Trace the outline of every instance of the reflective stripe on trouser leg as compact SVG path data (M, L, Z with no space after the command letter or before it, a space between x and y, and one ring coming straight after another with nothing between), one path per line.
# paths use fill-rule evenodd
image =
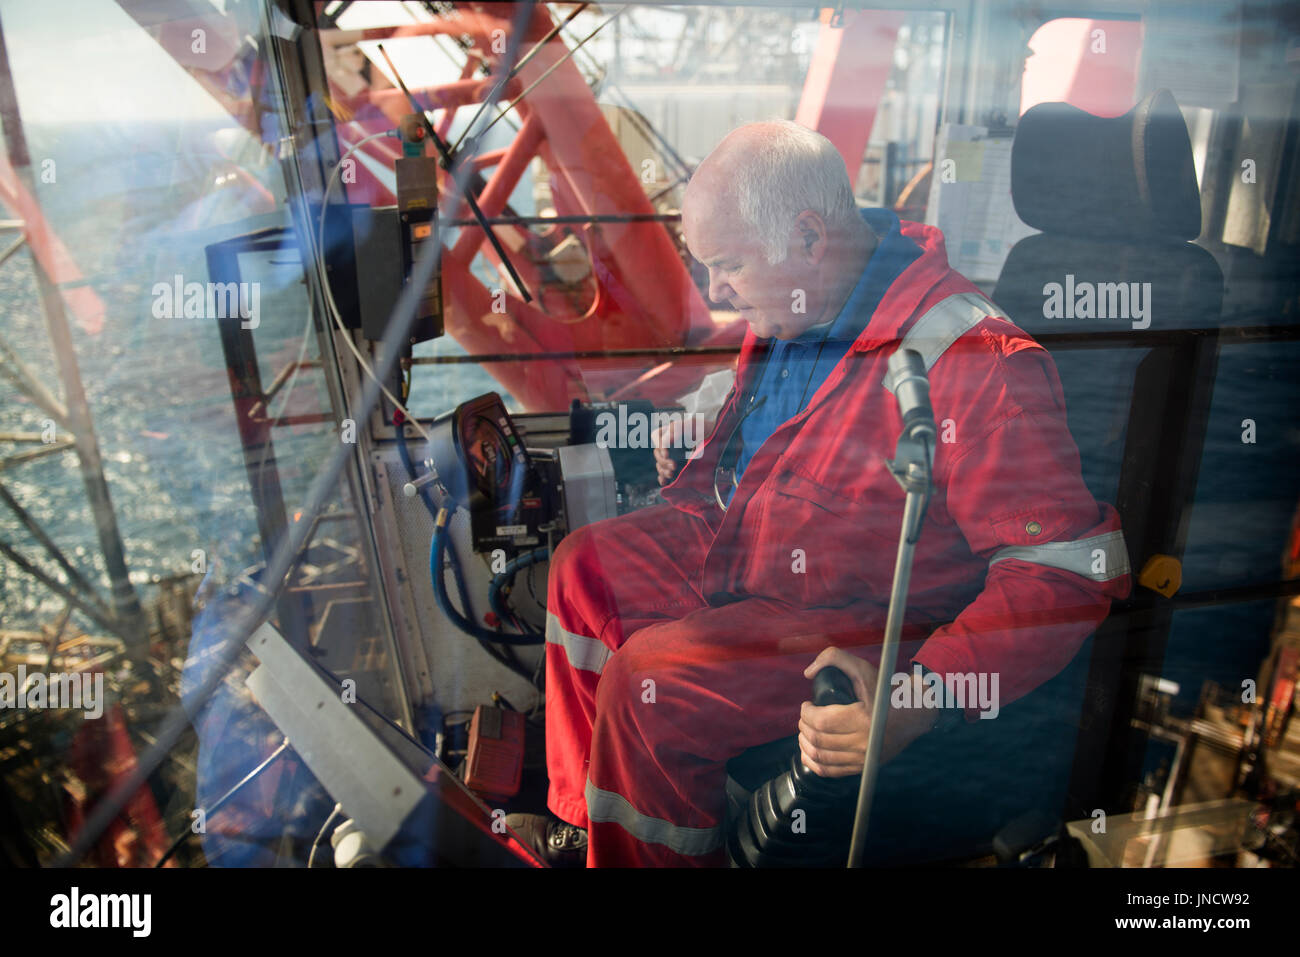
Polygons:
M800 702L807 698L809 683L803 671L831 641L847 646L879 637L885 609L867 602L831 609L795 609L775 599L749 598L725 605L703 608L679 620L655 623L639 629L608 659L597 690L586 797L589 821L589 866L713 867L725 865L726 763L750 747L790 735L796 729ZM909 654L920 636L909 636Z
M602 670L611 653L609 648L597 639L584 636L564 628L556 614L548 610L546 633L546 745L549 783L547 807L561 819L580 827L587 827L585 802L582 790L586 779L592 727L595 716L595 694ZM575 628L585 625L572 609L554 600L548 604L574 619Z
M600 674L611 652L609 648L599 640L570 632L563 627L555 614L548 611L547 615L545 636L547 643L562 647L571 666L577 669Z
M623 797L615 792L599 789L588 780L585 791L589 823L616 823L641 843L663 845L677 854L694 857L712 853L722 844L722 827L690 827L677 825L665 820L641 814Z
M1064 570L1098 582L1109 581L1130 573L1129 559L1122 531L1113 531L1070 542L1052 542L1029 546L1011 546L1000 549L990 560L990 565L1003 560L1012 559Z
M686 613L704 602L691 594L688 569L698 569L711 534L706 522L667 506L655 506L576 530L563 540L552 558L548 579L546 642L546 744L549 784L547 805L558 817L581 828L587 825L585 790L596 711L596 690L625 636L651 621Z

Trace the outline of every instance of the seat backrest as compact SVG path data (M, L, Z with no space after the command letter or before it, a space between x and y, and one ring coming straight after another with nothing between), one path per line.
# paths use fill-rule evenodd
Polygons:
M1222 273L1211 254L1190 243L1200 232L1200 202L1188 129L1171 94L1157 90L1124 116L1099 118L1062 102L1041 104L1027 111L1017 127L1011 166L1012 197L1021 220L1043 232L1020 241L1008 256L993 294L994 301L1027 333L1046 337L1064 387L1071 431L1081 452L1085 480L1096 498L1121 506L1119 487L1128 430L1163 411L1133 404L1138 367L1151 353L1126 346L1125 333L1213 327L1218 324L1223 291ZM1146 387L1166 372L1156 360L1142 371ZM1078 337L1078 343L1053 344L1049 337L1061 333Z

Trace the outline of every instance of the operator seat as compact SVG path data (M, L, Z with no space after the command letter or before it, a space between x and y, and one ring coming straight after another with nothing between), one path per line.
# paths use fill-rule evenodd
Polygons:
M1122 116L1102 119L1064 103L1040 104L1021 117L1013 144L1011 185L1014 204L1022 221L1042 231L1017 243L1006 260L992 299L1012 321L1031 335L1072 333L1079 342L1049 344L1065 393L1069 427L1080 450L1083 478L1096 499L1114 504L1120 513L1135 578L1147 556L1176 549L1160 502L1176 499L1179 470L1194 451L1178 436L1166 434L1171 411L1181 413L1192 402L1191 384L1206 368L1190 368L1177 349L1133 348L1126 335L1217 326L1223 292L1222 274L1210 253L1190 243L1200 232L1200 201L1188 131L1171 93L1158 90ZM1129 619L1111 614L1062 673L1003 710L998 720L961 726L946 735L927 735L881 771L880 790L895 789L889 806L873 812L871 838L909 828L915 837L912 863L1015 852L994 840L1013 821L1040 820L1041 838L1083 797L1066 793L1077 746L1086 734L1101 735L1113 705L1113 690L1088 686L1093 643L1104 633L1122 648ZM779 771L797 747L794 737L752 748L728 763L728 828L751 791ZM1080 290L1093 283L1094 307L1092 318L1049 318L1046 287L1052 283ZM1107 285L1106 319L1096 309L1095 290L1099 284L1138 283L1140 302ZM1021 834L1020 846L1033 842L1034 835Z
M1081 348L1048 344L1062 380L1071 431L1080 450L1085 480L1095 497L1124 509L1118 499L1121 470L1141 465L1124 451L1129 430L1159 425L1161 409L1130 408L1139 368L1152 354L1117 342L1113 348L1092 349L1087 341L1097 334L1123 337L1125 333L1216 327L1219 321L1224 277L1209 252L1191 243L1201 229L1200 200L1188 130L1172 95L1164 90L1154 92L1126 114L1113 118L1097 117L1064 103L1040 103L1022 117L1014 140L1011 167L1012 197L1020 219L1043 232L1021 240L1010 252L991 297L1013 322L1033 336L1067 333L1078 337ZM1139 285L1148 318L1129 317L1048 318L1045 302L1048 283L1079 288L1112 284ZM1143 367L1140 382L1148 394L1168 383L1168 368ZM1125 521L1126 537L1135 522Z
M1172 609L1165 598L1137 585L1138 575L1153 555L1182 559L1183 507L1194 491L1211 391L1196 385L1215 376L1216 350L1196 347L1193 337L1169 335L1181 329L1216 329L1221 319L1224 277L1212 254L1192 243L1201 231L1201 205L1188 129L1171 92L1158 89L1121 117L1101 118L1060 102L1035 106L1021 118L1013 148L1011 170L1012 197L1020 219L1043 232L1017 242L1004 265L992 298L1018 326L1036 337L1067 333L1070 342L1043 341L1056 363L1065 398L1069 427L1080 452L1083 478L1096 499L1115 505L1120 516L1134 581L1132 597L1118 604L1061 675L1011 707L1048 712L1059 727L1056 745L1027 751L1031 760L1055 760L1059 782L1047 777L1025 790L1051 817L1084 818L1106 798L1096 781L1102 760L1111 762L1111 776L1137 772L1118 769L1106 743L1115 725L1129 723L1119 711L1133 694L1131 669L1124 658L1167 625ZM1124 283L1130 293L1129 314L1054 319L1045 306L1047 284L1068 282L1078 289ZM1136 317L1131 296L1140 289L1146 317Z

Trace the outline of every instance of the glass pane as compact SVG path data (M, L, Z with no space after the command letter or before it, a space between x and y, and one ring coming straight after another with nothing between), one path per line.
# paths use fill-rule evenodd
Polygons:
M1295 854L1296 723L1297 378L1295 17L1280 4L1138 3L1095 12L985 0L966 5L512 4L235 0L211 4L77 1L63 8L2 4L0 280L0 856L18 865L174 866L843 864L863 766L877 770L864 848L870 864L1290 866ZM763 819L762 794L798 795ZM135 773L130 800L104 797Z

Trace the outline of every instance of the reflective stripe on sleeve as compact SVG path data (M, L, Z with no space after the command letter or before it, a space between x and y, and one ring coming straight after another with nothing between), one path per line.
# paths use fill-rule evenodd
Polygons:
M611 652L609 648L599 640L569 632L562 627L554 613L548 612L545 636L548 643L562 646L571 666L577 669L589 671L600 674Z
M617 793L599 789L588 780L585 790L589 821L595 823L615 822L634 838L644 843L660 844L683 856L701 856L714 850L721 845L721 827L690 827L675 825L665 820L644 815L634 809L627 800Z
M972 293L957 293L942 300L923 315L904 336L899 349L910 349L919 353L928 372L943 354L954 342L984 319L996 316L995 307L984 298ZM895 384L889 374L882 384L893 393Z
M1107 581L1129 573L1130 569L1127 551L1121 531L1115 531L1071 542L1053 542L1030 546L1012 546L1001 549L989 560L991 565L1006 558L1062 569L1097 582ZM1101 570L1095 568L1100 558Z

